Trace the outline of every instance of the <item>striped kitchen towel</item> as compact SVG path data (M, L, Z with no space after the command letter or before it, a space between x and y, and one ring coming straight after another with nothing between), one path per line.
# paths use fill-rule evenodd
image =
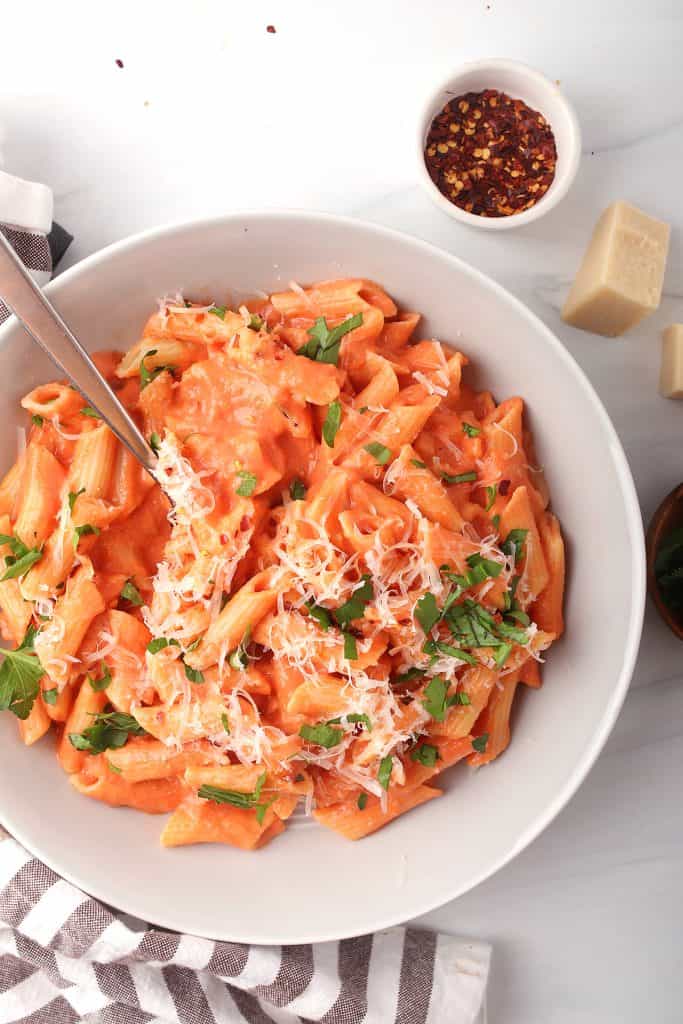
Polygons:
M71 236L57 224L53 224L53 198L51 189L43 184L24 180L0 170L0 230L8 240L37 283L41 286L50 280L54 268L72 240ZM0 324L11 314L0 298Z
M490 956L490 946L410 927L393 929L340 942L293 946L269 947L214 941L161 930L108 908L66 882L8 837L0 842L0 1024L22 1021L39 1024L258 1024L485 1024L484 1003Z

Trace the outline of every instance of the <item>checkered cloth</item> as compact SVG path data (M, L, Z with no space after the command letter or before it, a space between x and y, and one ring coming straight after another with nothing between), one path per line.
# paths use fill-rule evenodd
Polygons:
M0 1024L76 1024L315 1024L483 1024L490 946L412 928L397 928L344 941L314 945L265 947L215 941L164 931L102 905L56 875L0 830ZM52 195L44 186L19 180L0 171L0 228L40 284L48 280L57 261L72 239L52 221ZM0 299L0 322L9 314Z

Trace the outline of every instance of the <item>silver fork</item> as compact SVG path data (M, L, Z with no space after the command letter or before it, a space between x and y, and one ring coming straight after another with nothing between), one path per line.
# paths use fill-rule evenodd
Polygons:
M119 439L149 472L153 472L157 461L156 455L128 413L98 370L89 356L59 314L34 282L8 242L0 231L0 296L28 333L40 346L64 375L71 381Z

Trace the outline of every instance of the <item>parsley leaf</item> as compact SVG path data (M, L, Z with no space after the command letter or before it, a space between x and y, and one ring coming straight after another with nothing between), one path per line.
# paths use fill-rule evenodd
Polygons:
M497 531L499 527L500 523L500 516L499 514L495 514L492 518L492 524L493 528Z
M223 305L224 306L213 306L207 311L212 314L213 314L223 320L225 319L225 315L227 310L227 306Z
M496 499L497 493L497 486L495 483L494 485L488 486L486 488L487 503L485 507L485 511L489 511L492 507Z
M410 759L426 767L435 767L436 762L441 758L437 747L427 743L421 743L420 745L413 748L410 753Z
M109 668L103 660L101 664L102 675L96 679L90 676L86 677L91 687L96 692L105 691L112 681L112 677Z
M0 667L0 710L9 710L20 719L25 720L30 713L39 691L39 681L45 672L33 648L33 643L37 630L30 625L20 646L15 651L3 650L4 659Z
M310 616L317 621L320 628L326 631L331 627L332 620L330 611L324 607L315 603L311 597L305 604Z
M477 664L477 659L469 653L461 649L442 641L438 641L428 640L423 647L423 651L428 654L434 656L440 653L447 656L455 658L474 666Z
M478 553L474 553L466 558L466 560L469 567L473 569L482 568L485 572L487 577L496 578L499 576L503 568L502 564L493 560L485 558Z
M40 549L35 548L31 549L26 549L24 554L20 556L7 556L5 560L7 568L1 579L3 581L15 578L19 578L26 574L33 564L41 559L43 553Z
M198 684L204 683L204 676L202 672L193 668L185 663L183 663L186 677L189 681Z
M226 733L230 735L230 731L229 721L227 713L221 713L221 722Z
M55 705L58 698L58 689L55 687L50 689L44 690L42 692L42 697L46 704L51 705Z
M357 660L358 654L356 639L351 633L345 632L343 633L344 641L344 658L350 660Z
M465 434L469 437L474 438L480 435L481 429L463 421L462 427Z
M405 672L394 677L391 681L391 686L399 686L422 677L426 674L425 670L416 667L412 667Z
M305 724L300 727L299 736L308 741L328 749L337 745L342 739L344 735L343 730L324 723L320 723L316 725L311 725Z
M381 759L378 774L378 782L383 789L388 790L390 782L393 766L393 757L389 755Z
M84 406L80 411L82 415L92 418L100 418L99 414L93 407L89 406Z
M303 500L306 495L306 489L304 483L299 478L295 478L290 482L289 493L292 500Z
M475 751L479 753L484 753L486 749L489 737L489 733L484 733L479 736L472 739L472 746Z
M151 654L155 654L162 650L170 646L180 646L179 642L174 638L170 639L163 637L158 637L151 640L145 649Z
M247 648L251 640L251 626L248 625L237 648L228 655L228 662L230 667L238 671L246 669L248 662Z
M68 497L68 501L70 512L73 512L74 506L77 499L81 494L85 493L85 488L83 487L76 492L69 492Z
M365 612L366 605L373 599L374 593L370 575L363 573L361 585L353 592L352 596L337 609L333 613L335 619L339 625L343 628L352 621L363 617Z
M81 733L69 733L69 739L73 747L78 750L97 755L107 749L118 749L127 743L129 736L140 736L145 735L145 731L131 715L119 712L105 712L94 715L94 724L86 729Z
M340 426L342 417L342 409L340 401L334 401L329 406L323 426L322 431L323 438L328 447L333 448L337 432Z
M441 617L441 612L438 607L435 596L430 592L427 592L420 597L415 606L414 614L425 634L428 634Z
M426 463L418 459L411 459L411 464L417 468L424 469L426 468Z
M147 351L140 361L139 371L140 379L140 387L142 391L146 387L162 373L166 371L172 373L175 367L171 365L164 365L156 366L151 370L146 367L145 361L149 356L156 355L159 350L153 349Z
M341 723L345 720L347 724L363 724L366 728L368 732L371 732L373 727L370 719L368 715L363 713L351 713L330 720L325 724L330 725L337 725Z
M209 785L202 785L198 791L199 797L219 804L225 804L243 809L255 809L258 823L262 824L266 812L276 798L276 794L268 801L261 802L261 793L267 777L265 771L258 779L253 793L226 789Z
M139 591L131 579L128 579L121 590L120 597L130 602L134 606L139 607L143 605L143 599Z
M368 796L366 792L361 792L358 797L357 804L359 810L364 810L367 804Z
M263 328L265 321L262 317L256 314L252 313L250 319L249 328L256 331L260 331Z
M45 419L41 416L34 413L31 417L32 424L38 427L42 427Z
M436 676L431 679L425 687L422 702L423 708L438 722L442 722L445 720L448 707L447 702L447 695L449 684L442 677Z
M77 549L81 537L89 535L99 535L101 532L100 528L88 523L75 527L74 531L73 544L74 549Z
M313 326L307 331L310 340L298 350L297 354L318 361L337 366L341 341L344 335L363 324L363 315L359 313L343 321L331 330L329 329L325 318L321 317L316 319Z
M508 534L501 546L501 550L506 554L514 557L515 565L522 559L524 552L524 544L528 533L528 529L513 529Z
M372 442L364 446L364 450L368 452L381 465L385 465L390 459L392 454L390 449L379 442Z
M447 698L447 706L449 707L461 705L462 706L467 706L471 705L471 700L468 694L463 691L457 691L456 693Z
M240 484L234 489L239 496L246 497L250 497L253 493L257 484L257 478L255 474L245 470L239 470L236 475L240 478Z
M161 440L157 432L152 432L149 439L149 444L152 450L156 454L158 454L161 444Z

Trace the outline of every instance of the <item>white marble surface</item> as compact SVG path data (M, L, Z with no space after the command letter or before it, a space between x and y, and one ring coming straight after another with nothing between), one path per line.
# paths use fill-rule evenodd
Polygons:
M7 170L50 183L56 195L56 217L76 235L66 265L131 232L159 223L263 205L317 208L355 214L415 233L459 254L500 281L536 311L564 342L595 384L624 442L647 519L662 496L682 478L683 403L667 402L656 395L660 328L683 317L681 167L683 163L683 8L678 0L434 0L194 2L30 4L4 5L0 70L0 131ZM679 787L683 760L683 649L649 609L637 671L624 710L603 755L571 804L525 854L476 890L424 918L430 926L487 938L496 945L489 1011L492 1024L594 1024L651 1021L669 1024L683 1020L683 822ZM460 227L434 208L415 184L412 161L414 115L429 87L460 61L489 55L524 59L558 80L576 106L584 133L584 155L575 188L555 212L527 229L494 237ZM674 231L661 311L624 340L610 341L568 329L559 321L559 306L598 211L615 197L623 197L672 222Z

